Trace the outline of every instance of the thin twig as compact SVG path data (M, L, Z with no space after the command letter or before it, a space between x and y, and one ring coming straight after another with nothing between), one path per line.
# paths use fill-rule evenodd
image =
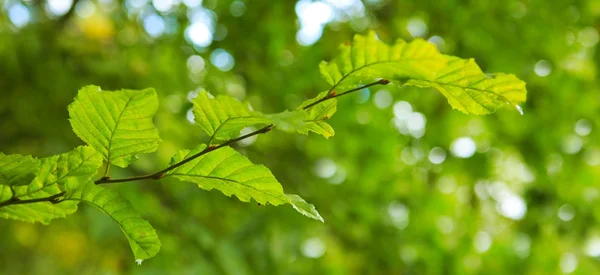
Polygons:
M96 185L113 183L139 181L148 179L157 180L162 178L167 172L177 168L201 156L221 148L253 136L269 132L275 126L271 124L253 132L227 141L218 145L209 145L214 136L211 136L208 146L200 152L189 157L162 170L152 174L116 179L111 179L109 176L110 162L107 163L105 172L103 177L94 182ZM48 197L23 200L21 200L13 194L13 196L8 200L0 203L0 208L5 206L43 202L59 203L58 197L59 198L65 194L65 192L60 193ZM337 94L332 90L324 97L302 108L305 110L325 101L376 85L385 85L389 83L389 80L383 79L378 80L378 81Z
M12 198L6 201L0 202L0 208L3 207L11 205L27 204L41 202L49 202L54 203L58 201L56 200L65 194L65 192L62 192L48 197L40 198L33 199L21 200L16 197L12 197Z
M106 176L95 181L97 185L103 184L125 182L137 181L150 179L157 180L163 177L165 173L189 162L203 155L218 149L229 145L255 135L266 133L274 127L273 125L269 125L253 132L228 141L216 146L210 146L210 141L206 148L200 152L194 155L155 173L141 176L127 177L129 178L111 179ZM376 85L385 85L389 83L389 80L381 79L377 81L354 89L352 89L339 94L330 93L325 97L310 104L304 107L305 110L327 100L334 98L360 90ZM209 140L212 141L213 137Z
M150 179L157 180L163 177L165 173L183 165L199 157L208 153L237 142L252 136L269 132L274 126L272 125L268 125L258 130L234 139L229 140L219 145L215 146L208 146L200 152L183 160L168 167L158 172L151 174L147 175L124 178L118 179L102 178L94 182L98 185L103 184L136 181Z
M381 79L377 81L363 86L359 87L337 94L333 92L328 93L325 97L310 104L302 108L305 110L310 108L322 102L344 95L370 87L376 85L386 85L390 83L390 81L385 79Z

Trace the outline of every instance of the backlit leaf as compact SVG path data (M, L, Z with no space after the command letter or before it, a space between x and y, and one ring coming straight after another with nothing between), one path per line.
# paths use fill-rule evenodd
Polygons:
M319 221L324 222L323 218L320 215L316 209L314 205L307 203L304 199L297 195L289 194L285 194L289 198L292 205L296 211L306 216Z
M230 147L224 147L199 157L173 170L168 172L167 176L174 176L180 180L195 183L201 188L207 190L217 189L228 196L235 195L240 200L244 202L249 202L252 198L259 203L264 204L269 203L273 205L277 205L289 203L289 199L286 197L280 184L272 174L269 169L262 165L258 165L254 164L244 156ZM207 145L202 145L192 150L182 150L175 155L172 160L172 164L182 160L198 153L205 149Z
M446 67L438 72L433 80L417 79L411 79L405 84L421 87L432 87L439 91L445 96L452 107L466 113L481 115L491 113L507 103L514 106L526 100L526 92L525 83L513 75L500 73L489 76L483 73L473 59L464 60L462 59L449 57L450 61Z
M16 154L12 155L6 155L0 152L0 185L24 185L29 184L34 177L34 173L39 169L39 160L31 157L32 156L24 156Z
M352 43L345 43L340 46L340 53L330 62L323 61L320 65L320 71L328 83L334 87L330 89L341 91L356 87L363 83L371 82L373 79L380 78L399 80L411 77L416 77L429 79L434 76L436 71L444 67L447 61L445 57L438 52L434 45L420 38L410 42L398 39L391 47L378 39L373 31L366 36L356 35Z
M342 45L340 54L330 62L323 62L320 67L321 73L331 86L330 92L342 92L379 79L394 81L398 84L422 87L432 87L439 91L445 96L452 107L465 113L482 115L493 112L502 106L509 104L521 111L518 105L526 100L526 92L525 83L513 75L503 74L486 75L472 59L467 60L441 54L437 50L434 45L421 39L417 39L410 42L399 40L393 45L389 46L378 40L373 31L368 36L356 35L352 43ZM326 101L315 106L326 104Z
M153 124L153 118L158 108L157 98L154 89L136 90L102 91L98 86L86 86L81 89L74 101L68 108L72 127L77 136L101 153L106 161L121 167L126 167L137 158L137 154L154 152L158 147L160 140L158 131Z
M126 237L134 254L136 261L144 260L152 257L156 255L160 249L161 245L157 235L153 227L139 215L127 200L120 196L116 191L96 185L92 182L88 183L75 190L70 190L65 199L67 201L83 202L88 203L112 218L118 225Z
M209 94L202 90L193 101L194 107L193 111L196 124L208 135L218 140L228 140L238 137L242 129L249 126L265 126L270 123L269 119L259 112L251 111L248 106L240 102L236 99L230 96L219 96L213 99L209 98Z
M21 200L26 200L50 197L63 192L67 186L80 186L89 182L91 177L95 175L102 162L101 155L91 148L86 146L81 146L68 153L41 159L41 163L36 176L30 184L21 186L13 186L14 195ZM0 217L30 222L40 222L47 225L51 219L63 217L76 211L77 207L77 202L63 202L58 204L54 204L50 202L38 202L27 204L11 205L0 208ZM0 186L0 201L5 201L11 198L11 192L9 186Z

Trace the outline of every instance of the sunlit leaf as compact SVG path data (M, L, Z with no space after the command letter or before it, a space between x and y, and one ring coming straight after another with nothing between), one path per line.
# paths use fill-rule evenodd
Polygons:
M201 188L207 190L217 189L227 196L235 195L240 200L244 202L249 202L252 198L259 203L264 204L269 203L273 205L277 205L289 203L289 199L286 197L280 184L272 174L269 169L262 165L258 165L254 164L244 156L230 147L224 147L199 157L173 170L168 172L167 176L174 176L180 180L195 183ZM202 145L192 150L182 150L175 155L172 160L172 164L180 161L196 154L205 149L207 145Z
M208 93L201 91L194 100L194 112L196 124L208 135L217 140L229 140L238 137L242 129L249 126L260 127L273 124L276 129L288 132L295 132L306 134L310 131L320 134L326 137L333 136L333 129L323 121L327 119L335 112L335 101L324 103L314 107L307 111L301 109L266 115L249 109L248 105L242 103L230 96L222 95L211 100Z
M67 201L82 201L95 207L113 219L118 225L126 237L130 245L136 260L139 261L150 258L156 255L160 249L161 245L157 235L153 227L139 215L127 200L120 196L116 191L96 185L92 182L88 182L87 184L74 190L70 190L65 199Z
M81 89L74 101L68 108L72 127L77 136L101 153L106 161L124 168L136 159L137 154L154 152L158 147L160 140L158 131L153 124L153 119L158 107L158 102L154 89L136 90L102 91L98 86L86 86Z
M296 211L306 216L319 221L324 222L323 218L320 215L316 209L314 205L307 203L304 199L297 195L291 194L287 194L285 195L289 198L292 205Z
M300 133L307 135L311 131L321 135L327 138L334 134L334 130L324 121L329 118L324 116L325 117L314 118L309 116L309 112L299 109L301 110L288 111L268 116L276 127L276 129L286 132Z
M421 39L417 39L407 43L403 40L398 40L391 46L379 40L374 32L370 32L367 36L356 35L351 43L345 43L340 46L340 53L330 62L323 61L320 65L320 71L328 83L334 87L330 89L342 91L350 88L354 88L363 83L370 82L374 79L381 78L399 80L414 77L429 79L434 76L436 71L444 67L447 61L445 57L438 52L434 45Z
M331 118L335 113L337 109L337 99L332 98L315 105L311 107L306 110L307 114L306 122L308 126L309 130L321 135L327 138L334 135L335 133L332 127L327 123L325 121ZM328 91L319 93L316 97L305 101L301 103L298 109L302 109L311 104L328 96Z
M525 83L513 75L500 73L489 76L483 73L473 59L464 60L462 59L449 57L450 61L447 66L438 72L433 80L418 79L411 79L405 84L421 87L432 87L439 91L445 96L452 107L463 112L480 115L492 113L500 107L508 103L515 107L526 100L526 92Z
M208 135L219 140L228 140L238 137L242 129L249 126L256 126L260 125L265 126L270 123L269 119L259 112L251 111L248 106L240 102L236 99L230 96L219 96L213 99L209 98L209 94L202 90L193 101L194 107L193 112L196 124Z
M13 186L14 195L21 200L26 200L44 198L62 193L66 185L73 186L79 186L90 182L90 178L95 175L102 162L102 157L92 148L85 146L81 146L68 153L41 159L41 164L35 178L30 184L21 186ZM77 202L63 202L58 204L54 204L50 202L38 202L27 204L11 205L0 208L0 217L30 222L40 222L47 225L51 219L63 217L76 211L77 207ZM11 198L11 189L7 186L2 186L0 192L1 202Z
M34 174L39 168L39 160L31 157L32 156L24 156L16 154L14 155L6 155L0 152L0 185L24 185L29 184L36 174Z
M486 75L472 59L465 60L439 53L433 44L420 39L407 42L399 40L393 45L389 46L382 42L372 32L365 36L357 35L351 44L345 44L341 46L340 54L330 62L323 62L320 67L321 73L332 86L330 92L343 92L348 89L358 87L362 84L370 83L377 79L384 79L394 81L398 84L422 87L431 87L441 92L448 100L452 107L465 113L476 114L488 114L507 104L511 105L520 111L519 104L525 101L526 97L525 83L513 75L505 74Z

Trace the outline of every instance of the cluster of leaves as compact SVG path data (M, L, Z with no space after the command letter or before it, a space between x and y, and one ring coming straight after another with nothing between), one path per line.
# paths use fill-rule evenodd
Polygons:
M400 40L389 46L378 39L373 32L366 36L357 35L352 42L341 45L340 54L330 62L323 62L320 67L323 76L332 88L302 103L294 110L273 114L264 114L253 110L249 105L229 96L213 96L202 90L193 101L196 124L209 138L207 142L189 150L182 150L176 153L168 167L153 174L113 180L109 175L111 165L126 167L136 160L138 154L155 152L160 144L159 132L152 122L159 105L154 89L137 90L103 91L97 86L87 86L81 89L68 109L73 130L87 145L78 147L70 152L41 159L28 156L0 154L0 217L22 221L48 223L53 219L63 217L76 211L79 201L91 204L112 218L125 234L138 261L152 257L160 250L160 244L156 232L134 209L130 203L113 190L100 185L109 183L159 179L172 176L182 181L194 183L204 190L216 189L228 196L234 195L243 202L254 200L260 204L280 205L288 204L304 215L317 220L324 221L314 207L297 195L285 194L282 186L266 166L256 164L229 146L237 141L275 129L304 134L313 132L327 138L334 134L333 128L326 122L337 110L337 97L374 85L396 84L435 88L445 96L452 107L466 113L487 114L508 103L514 106L524 101L526 96L525 83L513 76L504 74L485 75L472 59L466 60L439 53L434 45L422 40L407 42ZM100 179L92 180L104 162L106 167ZM249 126L259 130L240 136L241 130Z

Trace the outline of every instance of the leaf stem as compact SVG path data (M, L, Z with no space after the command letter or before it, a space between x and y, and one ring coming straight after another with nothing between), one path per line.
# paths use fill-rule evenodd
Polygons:
M322 102L344 95L370 87L376 85L386 85L390 83L390 81L385 79L380 79L380 80L367 84L363 86L359 87L343 92L344 93L335 94L335 92L331 92L329 93L324 97L302 108L305 110L310 108Z
M105 172L103 178L108 178L106 179L110 178L109 173L110 169L111 161L108 161L106 164Z
M214 146L208 145L205 149L198 153L189 157L162 170L152 174L147 175L124 178L118 179L112 179L104 177L97 180L94 183L98 185L103 184L123 182L128 182L149 179L157 180L164 177L165 173L183 165L199 157L208 153L237 142L256 135L266 133L270 131L275 125L268 125L255 131L237 138L229 140L221 144Z
M47 202L56 203L58 198L59 198L65 194L65 192L63 192L47 197L33 199L29 199L23 200L19 199L15 196L14 196L10 199L6 201L0 202L0 208L11 205L27 204L32 203L43 202Z

